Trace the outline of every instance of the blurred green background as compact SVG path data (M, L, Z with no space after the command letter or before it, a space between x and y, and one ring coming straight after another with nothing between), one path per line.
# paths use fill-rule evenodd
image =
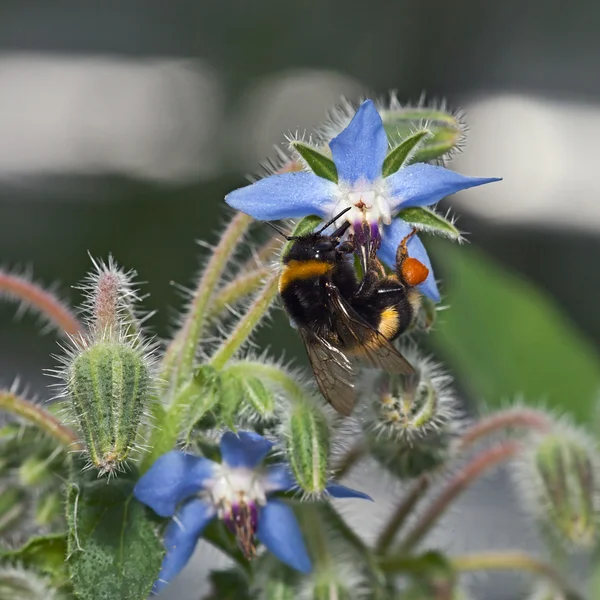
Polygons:
M229 213L222 200L226 192L245 183L245 173L255 172L286 131L314 127L343 93L354 101L362 94L383 94L395 88L401 100L417 102L422 92L466 111L470 129L465 150L449 166L469 175L504 176L504 182L451 198L443 207L454 206L471 244L460 249L440 240L430 246L449 310L442 313L430 345L458 375L458 386L470 403L500 404L519 393L571 411L581 421L590 421L599 385L600 293L596 264L600 248L600 206L595 175L597 138L600 133L600 81L597 76L600 4L588 0L569 5L557 1L505 2L331 1L295 3L230 1L27 2L0 2L0 265L32 271L37 281L59 284L64 297L77 302L80 293L72 288L90 267L89 255L104 257L111 251L121 265L138 270L149 308L160 311L149 323L159 336L165 336L182 301L172 282L190 285L205 252L193 240L213 241ZM54 336L39 337L33 315L16 322L14 305L0 305L0 384L9 385L18 374L41 398L50 396L42 369L53 366ZM292 358L305 359L300 344L279 311L273 328L263 330L259 340Z

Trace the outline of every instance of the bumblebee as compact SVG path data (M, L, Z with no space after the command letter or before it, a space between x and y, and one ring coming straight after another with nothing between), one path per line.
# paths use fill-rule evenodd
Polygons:
M414 288L427 278L429 271L421 262L408 256L407 243L414 231L405 238L397 249L395 273L386 275L375 255L375 247L366 253L367 258L363 263L363 276L359 279L351 257L357 248L352 241L341 241L349 226L347 222L329 236L322 232L344 214L340 213L317 232L288 238L293 244L282 259L283 267L279 282L279 293L286 311L302 337L319 389L328 402L341 414L350 416L356 401L354 383L357 360L392 374L416 375L414 369L391 343L412 324L420 305L420 293Z

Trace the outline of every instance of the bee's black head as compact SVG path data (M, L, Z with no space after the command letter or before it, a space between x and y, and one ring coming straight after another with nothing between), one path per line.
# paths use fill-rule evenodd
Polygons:
M300 236L294 240L289 250L283 258L283 262L287 263L291 261L319 261L331 263L336 263L341 258L341 254L337 249L339 243L339 239L319 234L312 233L304 236Z

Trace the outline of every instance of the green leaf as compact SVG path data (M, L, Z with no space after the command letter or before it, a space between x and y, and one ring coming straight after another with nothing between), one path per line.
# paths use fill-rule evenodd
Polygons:
M410 160L412 156L418 149L421 144L432 133L427 130L421 130L415 132L411 135L400 142L393 150L389 152L384 161L383 166L382 174L384 178L396 173L406 162Z
M460 241L462 237L460 230L454 225L452 221L442 216L432 209L420 207L409 207L399 212L398 217L410 224L420 231L438 235L448 238L454 241Z
M441 268L445 282L444 291L452 307L442 313L432 334L435 343L451 369L473 396L492 407L501 407L510 397L524 395L525 400L572 413L580 423L589 421L600 382L600 357L590 342L565 317L551 299L526 280L508 271L473 247L433 244L433 264Z
M0 552L0 564L18 564L24 567L49 576L51 583L57 587L65 585L69 579L65 561L67 553L67 534L62 533L30 538L23 546L14 550Z
M327 179L335 183L338 183L338 174L336 166L332 159L326 156L313 147L296 140L292 145L298 153L317 176Z
M319 216L311 215L301 219L297 224L290 237L301 236L310 233L323 221ZM281 253L281 257L285 257L294 242L288 241L284 246Z
M68 567L76 594L83 600L146 600L159 571L164 553L163 547L156 533L156 524L150 517L150 511L133 498L134 472L108 482L104 479L99 480L79 479L69 484L67 503L67 516L69 527L68 549L69 553Z

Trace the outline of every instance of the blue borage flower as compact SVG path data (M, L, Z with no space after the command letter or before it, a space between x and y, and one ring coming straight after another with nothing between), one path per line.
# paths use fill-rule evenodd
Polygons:
M166 531L164 541L167 552L153 592L158 592L180 572L189 560L204 529L213 518L219 517L236 536L240 547L247 558L252 558L256 553L255 538L283 562L300 572L310 572L312 567L299 526L291 508L283 500L272 497L273 493L292 490L297 487L286 464L260 465L273 446L272 442L253 432L226 432L220 440L222 463L178 451L172 451L160 457L135 486L134 495L138 500L152 508L161 517L174 517ZM333 482L325 489L331 496L337 498L361 498L370 500L370 496Z
M228 194L225 199L229 205L259 220L275 220L316 215L328 220L346 208L350 208L345 216L358 233L364 223L368 223L375 238L381 236L380 259L393 268L399 243L412 231L412 226L399 218L392 218L403 208L432 205L446 196L462 190L500 180L496 178L479 178L463 176L443 167L420 163L407 165L384 179L382 175L383 164L389 149L388 138L381 118L372 100L366 100L359 108L347 127L328 143L338 174L338 184L309 172L295 172L272 175ZM418 236L413 236L408 243L409 255L423 263L429 270L429 277L419 287L420 291L438 302L440 298L428 255Z

